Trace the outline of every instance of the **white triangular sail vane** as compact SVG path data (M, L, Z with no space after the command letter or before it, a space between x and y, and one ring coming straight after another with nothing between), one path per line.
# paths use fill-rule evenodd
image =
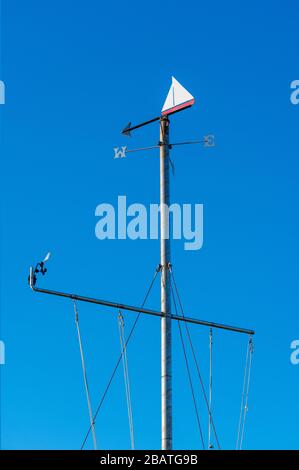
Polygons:
M193 105L195 101L193 96L172 76L172 84L169 91L161 112L163 116L164 115L168 115L179 111L189 107Z

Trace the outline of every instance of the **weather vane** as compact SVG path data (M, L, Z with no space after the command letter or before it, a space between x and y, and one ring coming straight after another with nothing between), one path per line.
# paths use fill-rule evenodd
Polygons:
M132 126L130 121L122 131L122 134L130 137L132 131L162 119L163 118L188 108L194 104L195 100L193 96L172 76L172 83L163 107L161 111L161 115L133 126ZM128 149L127 146L115 147L113 148L114 152L114 159L125 158L128 153L157 149L166 145L165 142L160 141L155 145L133 149ZM201 140L188 141L171 143L166 143L169 150L176 146L195 144L202 144L206 147L215 147L215 138L213 134L205 135Z

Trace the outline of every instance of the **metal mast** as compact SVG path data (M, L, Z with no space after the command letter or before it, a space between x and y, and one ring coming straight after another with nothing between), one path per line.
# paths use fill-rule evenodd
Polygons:
M157 121L160 121L160 139L157 144L136 149L129 149L125 146L114 148L114 158L123 158L128 153L160 148L160 260L161 282L161 312L142 307L133 306L107 300L103 300L65 292L40 288L36 286L37 275L46 273L45 263L48 261L50 254L34 268L30 267L29 284L33 291L70 299L109 307L115 309L147 314L161 318L161 450L172 450L172 333L172 320L180 321L251 335L255 335L253 330L192 318L171 313L170 254L170 235L171 231L169 215L170 199L170 163L169 150L174 146L190 144L202 144L206 147L214 147L214 135L206 135L203 140L179 142L174 143L169 141L169 116L190 107L194 104L194 97L172 76L172 83L160 115L139 124L132 126L130 121L121 134L130 136L132 131ZM90 417L91 425L89 431L93 429L97 412L93 419L90 406ZM210 395L209 418L209 438L212 424L210 409L211 399Z
M161 446L162 450L172 450L172 375L171 342L171 301L169 280L170 249L169 222L169 211L168 211L170 199L169 182L169 121L167 117L162 117L160 121L160 220L160 233L161 271L161 312L164 314L161 319L161 416L161 435L162 439Z

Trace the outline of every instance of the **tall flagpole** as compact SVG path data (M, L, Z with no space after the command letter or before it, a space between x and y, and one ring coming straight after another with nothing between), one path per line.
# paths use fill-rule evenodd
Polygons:
M125 304L108 300L103 300L65 292L39 288L36 284L38 274L45 275L46 271L45 264L48 260L50 253L46 256L44 260L36 264L35 268L31 267L28 282L33 291L93 304L100 305L115 309L147 314L161 318L161 450L172 450L172 351L171 324L172 320L181 321L250 335L254 335L254 331L233 326L192 318L171 313L170 252L170 223L169 218L170 196L170 165L169 150L174 146L190 144L202 144L206 147L214 147L214 135L206 135L203 140L169 143L169 120L168 116L191 107L194 103L194 97L172 76L172 83L160 115L133 126L130 121L121 133L130 137L132 131L157 121L160 121L160 140L158 144L140 148L127 150L126 146L114 148L114 158L123 158L127 153L160 148L160 245L161 257L160 261L161 279L161 310L157 311ZM83 448L90 431L94 431L94 418L91 422L82 447ZM211 428L212 422L211 415L208 422ZM89 417L92 418L92 412Z
M170 248L169 211L168 213L170 199L169 186L169 121L167 116L161 118L160 123L160 231L161 243L160 247L161 251L161 310L164 314L161 319L161 393L162 425L161 429L162 439L161 446L162 450L172 450L172 371L171 348L171 302L169 278Z

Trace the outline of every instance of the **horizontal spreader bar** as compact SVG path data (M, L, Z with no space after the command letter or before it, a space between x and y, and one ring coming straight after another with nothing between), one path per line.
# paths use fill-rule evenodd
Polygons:
M165 316L165 313L143 308L122 304L110 301L102 300L68 293L38 288L34 286L31 286L32 290L42 293L68 298L79 301L110 307L117 309L142 313L158 317L162 317ZM185 321L185 322L226 330L242 333L250 335L254 335L255 333L253 330L211 322L192 318L183 316L175 315L171 314L171 319L178 321Z

